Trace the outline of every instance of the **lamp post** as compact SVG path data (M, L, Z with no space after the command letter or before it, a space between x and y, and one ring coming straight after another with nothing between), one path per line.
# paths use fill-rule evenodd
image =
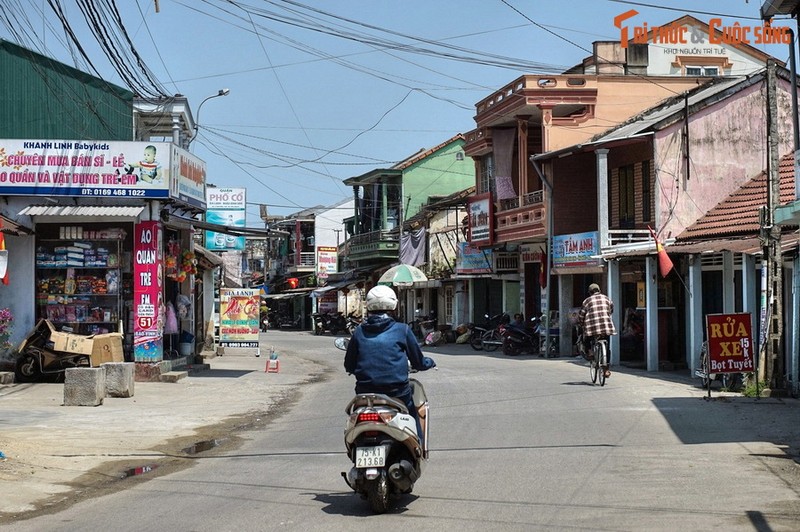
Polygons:
M200 111L204 103L211 99L219 97L226 96L230 93L230 88L224 88L219 90L217 94L209 96L202 100L197 109L197 119L194 123L194 134L189 140L187 144L187 150L191 142L198 136L199 123Z

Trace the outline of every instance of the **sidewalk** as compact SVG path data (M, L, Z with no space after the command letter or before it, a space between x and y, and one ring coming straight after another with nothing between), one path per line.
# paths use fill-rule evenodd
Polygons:
M292 397L299 385L322 372L325 367L286 352L279 354L281 364L279 373L265 373L270 348L262 346L262 356L258 358L250 351L243 350L207 360L212 369L194 373L174 383L136 382L132 398L105 398L104 403L96 407L62 407L64 384L43 383L0 385L0 448L6 459L0 459L0 523L6 523L15 516L56 506L68 498L73 502L83 486L91 485L113 490L121 478L143 471L152 476L169 469L185 466L187 461L179 456L190 456L182 451L199 443L235 439L236 428L258 423Z

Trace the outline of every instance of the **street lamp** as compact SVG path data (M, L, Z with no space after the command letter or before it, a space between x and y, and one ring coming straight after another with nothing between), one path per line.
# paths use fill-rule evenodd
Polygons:
M196 138L198 134L199 124L200 111L204 103L211 99L219 97L226 96L230 93L230 88L224 88L219 90L217 94L209 96L202 100L197 109L197 118L194 123L194 134L189 140L187 144L187 149L191 142Z

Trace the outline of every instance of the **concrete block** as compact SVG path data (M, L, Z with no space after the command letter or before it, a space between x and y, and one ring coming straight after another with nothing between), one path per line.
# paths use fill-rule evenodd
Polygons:
M0 384L14 384L15 380L15 374L12 372L0 372Z
M106 372L105 380L106 394L107 397L133 397L134 393L135 371L135 364L131 362L114 362L102 364Z
M160 379L163 382L175 382L188 376L188 371L170 371L161 374Z
M139 362L135 363L135 380L142 382L156 382L160 381L160 376L164 373L171 371L172 366L170 361L161 361L159 362L151 363Z
M65 372L64 397L64 406L97 406L102 404L105 396L106 389L105 376L106 370L103 366L96 368L83 367L67 368Z

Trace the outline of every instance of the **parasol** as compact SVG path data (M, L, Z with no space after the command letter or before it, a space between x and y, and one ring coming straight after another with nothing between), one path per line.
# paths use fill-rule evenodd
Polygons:
M378 285L399 286L410 287L415 282L424 281L428 280L427 276L417 267L406 264L400 264L390 268L382 275L378 281Z

